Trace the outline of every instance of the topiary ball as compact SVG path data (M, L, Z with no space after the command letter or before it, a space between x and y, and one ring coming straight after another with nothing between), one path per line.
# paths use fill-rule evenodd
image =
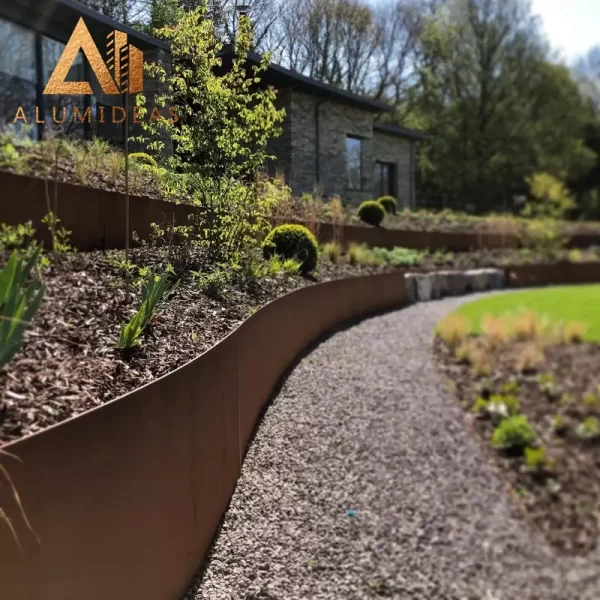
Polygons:
M366 201L361 204L358 209L358 215L361 220L366 223L376 227L380 225L385 216L385 211L383 207L379 202L370 200L372 201Z
M285 258L294 258L301 262L301 272L306 273L310 273L316 268L319 254L317 241L313 234L305 227L301 225L285 224L274 228L268 235L262 246L264 257L268 259L275 255Z
M388 196L383 196L378 199L378 201L383 207L386 213L391 214L396 214L397 210L397 203L396 199L392 196L386 195Z

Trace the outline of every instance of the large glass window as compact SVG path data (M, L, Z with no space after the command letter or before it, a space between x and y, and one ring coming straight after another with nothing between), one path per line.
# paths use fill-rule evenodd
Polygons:
M0 124L13 123L19 107L23 107L28 123L35 123L36 86L35 34L31 31L0 18ZM23 124L20 120L17 125Z
M351 136L346 136L346 157L347 165L348 187L355 190L360 190L362 186L362 140L359 138Z
M78 108L82 115L85 111L85 98L79 96L63 95L48 95L43 98L44 104L45 130L51 130L66 134L70 137L83 137L85 128L78 120L74 120L74 107ZM42 67L43 87L47 84L65 48L65 44L56 40L42 36ZM80 51L75 59L67 77L68 81L85 81L85 67L83 55ZM55 116L58 122L53 121Z

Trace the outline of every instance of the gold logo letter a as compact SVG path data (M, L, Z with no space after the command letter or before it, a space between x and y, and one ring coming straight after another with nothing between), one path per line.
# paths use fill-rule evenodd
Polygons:
M82 18L80 18L70 39L45 89L43 94L86 95L93 94L91 86L88 82L69 82L65 81L69 71L79 51L82 50L88 61L102 89L105 94L119 94L117 87L96 46Z

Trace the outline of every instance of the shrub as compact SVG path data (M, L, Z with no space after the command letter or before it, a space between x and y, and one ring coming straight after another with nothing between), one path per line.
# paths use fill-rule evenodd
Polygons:
M136 152L138 153L133 153L129 155L129 159L134 162L141 164L139 165L144 165L152 167L157 168L158 166L156 159L148 154L144 152Z
M336 242L330 242L323 245L323 252L329 259L333 264L338 264L340 260L342 253L342 249L340 244Z
M525 206L524 215L528 217L537 217L562 218L564 214L575 206L575 202L564 183L558 179L547 173L536 173L532 177L525 179L529 187L531 199L529 203Z
M522 453L525 448L534 446L536 439L535 432L524 415L515 415L502 420L495 430L492 437L492 444L495 448Z
M348 253L347 253L350 264L354 265L373 266L382 266L385 262L381 256L363 244L351 243L348 249Z
M542 446L538 448L525 448L525 460L528 470L536 474L542 474L548 472L552 465L552 461L547 456L546 449Z
M385 216L385 211L382 205L376 201L366 201L361 204L358 209L358 217L364 222L370 225L377 227L381 224Z
M408 267L421 265L423 260L422 255L419 251L407 248L400 247L396 247L391 250L384 248L374 247L373 252L385 262L395 267Z
M384 209L386 213L391 214L396 214L397 210L397 203L396 199L392 196L387 195L379 198L378 201Z
M38 246L29 258L19 256L15 250L0 273L0 367L7 363L18 350L21 344L24 330L40 307L44 293L44 288L38 280L28 281L32 269L38 260L41 250Z
M218 270L209 274L202 274L198 272L192 272L192 275L197 278L199 287L202 293L211 298L216 300L222 298L229 279L228 274L222 270Z
M577 434L580 439L585 440L595 440L600 439L600 422L597 418L593 417L589 417L584 420L580 425L577 430Z
M294 258L301 262L301 271L304 273L310 273L316 268L319 254L318 245L314 236L306 227L299 225L286 224L274 228L268 235L263 244L263 254L267 259L275 255L285 258Z
M437 333L449 348L455 348L464 341L470 329L470 325L467 319L461 315L455 314L447 317L440 322L437 328Z

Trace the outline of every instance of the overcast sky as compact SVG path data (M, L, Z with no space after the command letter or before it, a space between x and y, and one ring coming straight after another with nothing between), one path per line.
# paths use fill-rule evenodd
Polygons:
M581 55L585 54L591 48L596 45L600 45L600 0L532 0L532 11L542 18L544 29L552 45L559 50L569 62Z

